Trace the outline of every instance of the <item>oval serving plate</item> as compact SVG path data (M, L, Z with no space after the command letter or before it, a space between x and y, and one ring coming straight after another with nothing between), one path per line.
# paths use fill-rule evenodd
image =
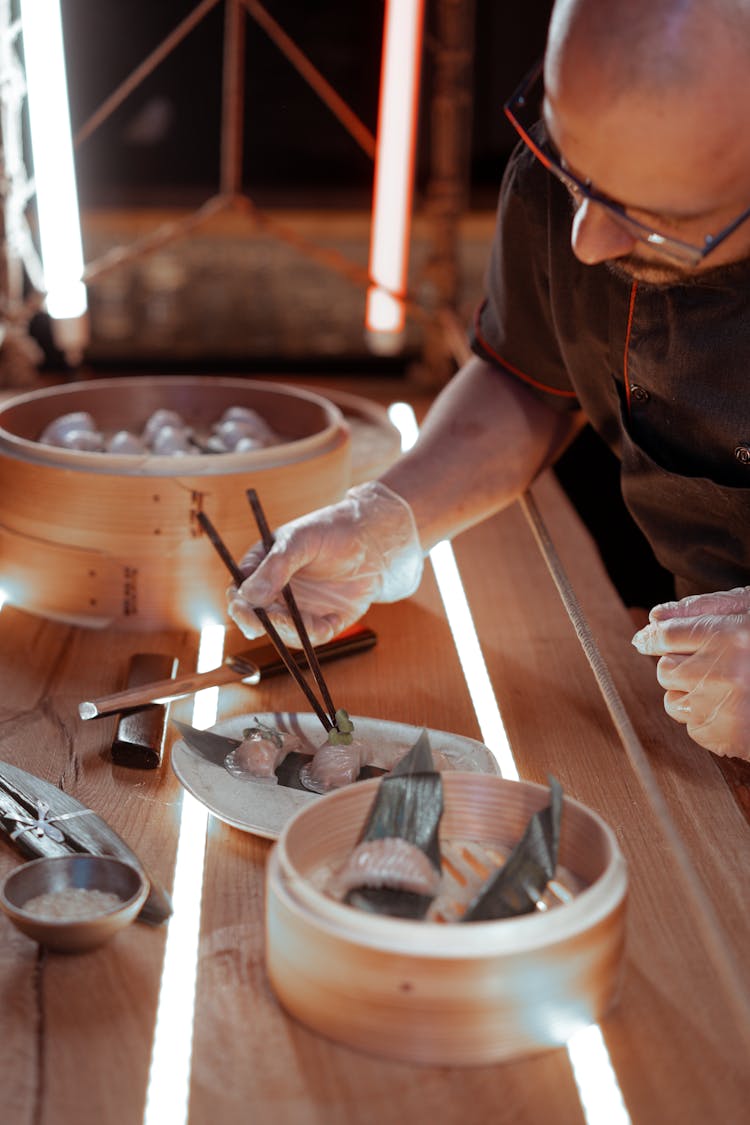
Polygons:
M184 788L222 821L243 831L275 840L295 813L321 799L317 794L263 781L236 778L213 756L203 755L179 738L172 747L171 760L173 771ZM366 764L385 770L390 769L414 744L423 728L387 720L352 716L356 736L372 747ZM311 713L255 712L223 720L210 728L210 732L241 741L243 729L252 725L255 720L296 736L311 755L326 739L317 716ZM481 743L468 737L428 728L431 747L443 754L452 768L463 772L499 775L499 768L491 752Z

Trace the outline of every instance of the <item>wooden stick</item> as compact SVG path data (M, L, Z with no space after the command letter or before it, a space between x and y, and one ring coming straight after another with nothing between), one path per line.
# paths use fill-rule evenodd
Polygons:
M333 725L318 701L301 672L292 655L273 625L265 609L253 607L255 613L277 652L295 681L304 693L327 732L333 729ZM202 511L197 514L198 520L213 546L223 561L238 588L243 584L245 576L234 559L207 515Z
M303 647L308 663L320 690L334 727L336 726L336 710L320 666L317 655L311 641L290 585L286 584L281 590ZM246 492L258 526L266 552L270 551L275 541L267 521L259 498L255 489L250 488Z

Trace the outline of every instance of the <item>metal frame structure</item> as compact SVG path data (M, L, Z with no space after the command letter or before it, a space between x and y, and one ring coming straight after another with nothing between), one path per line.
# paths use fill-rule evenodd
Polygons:
M116 246L85 265L83 281L90 283L189 234L227 211L243 214L253 226L293 247L296 251L365 290L371 282L367 270L335 250L316 244L257 206L243 189L244 79L246 17L252 18L371 159L375 156L376 138L258 0L202 0L104 101L74 134L74 146L80 147L213 9L224 3L224 34L220 136L220 171L218 191L192 213L160 225L126 246ZM425 214L430 232L431 254L420 289L421 300L406 294L406 313L424 326L423 361L415 368L420 383L438 385L447 379L458 357L452 341L456 331L456 306L458 287L458 223L467 201L474 0L435 0L433 29L426 43L434 65L434 89L430 110L430 164L425 195ZM6 197L5 230L7 307L12 306L11 285L17 290L16 243L9 239L8 214L18 214L16 200L23 201L23 212L33 192L23 177ZM10 0L0 0L2 62L8 60L7 39L18 32L10 27ZM17 100L4 105L3 132L6 136L6 112L21 121ZM26 270L35 288L41 287L32 256ZM30 236L24 240L34 249Z

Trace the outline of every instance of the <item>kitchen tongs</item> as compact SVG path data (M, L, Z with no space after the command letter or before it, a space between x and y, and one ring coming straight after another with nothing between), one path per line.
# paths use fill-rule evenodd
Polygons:
M324 706L319 701L303 674L294 656L276 630L266 610L260 607L252 607L267 635L287 669L306 697L327 733L338 728L337 713L320 667L318 659L290 586L286 584L282 593L300 639L308 663L322 696ZM238 589L246 578L208 516L201 510L197 518L215 550L224 563ZM248 489L246 493L254 515L265 550L269 551L275 542L255 489Z

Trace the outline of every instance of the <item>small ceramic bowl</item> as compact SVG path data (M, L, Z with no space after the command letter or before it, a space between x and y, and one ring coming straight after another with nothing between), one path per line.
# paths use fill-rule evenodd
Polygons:
M101 945L136 918L148 894L148 881L135 867L113 857L83 854L33 860L12 871L0 886L0 907L19 930L40 944L52 950L71 953L85 951ZM53 896L51 909L56 915L33 912L26 908L28 903L42 895ZM119 904L85 902L87 892L99 892L118 898ZM81 913L62 916L64 910L71 911L76 905ZM81 899L87 914L82 914Z

